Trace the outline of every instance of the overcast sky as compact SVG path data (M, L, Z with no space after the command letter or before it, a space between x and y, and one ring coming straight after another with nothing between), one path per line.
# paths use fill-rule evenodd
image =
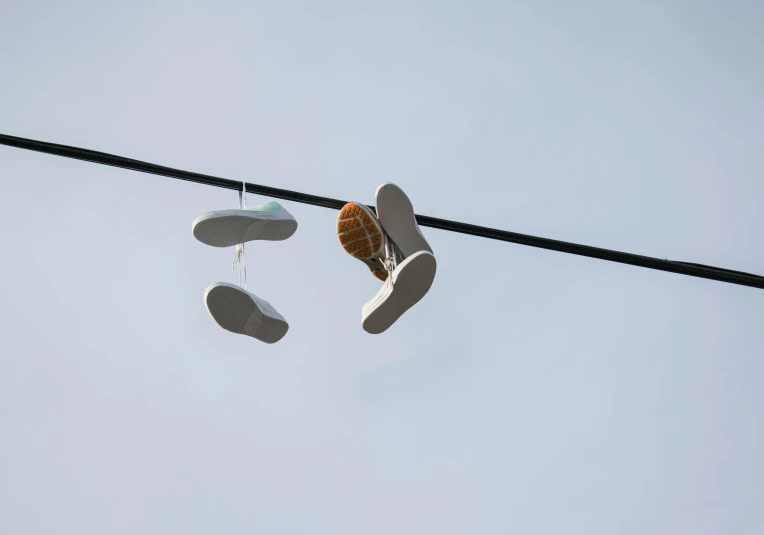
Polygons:
M381 284L336 243L335 211L285 202L300 224L291 240L247 246L250 289L273 304L290 322L288 336L273 346L221 330L204 310L203 291L211 282L230 281L233 250L208 248L192 238L190 222L204 211L236 207L236 192L9 148L0 146L0 282L0 533L45 535L284 534L304 535L621 534L759 534L764 532L764 328L764 291L426 229L439 264L431 293L382 336L362 331L359 310ZM764 4L755 1L613 2L229 2L51 2L0 0L0 133L74 145L224 177L369 203L379 182L394 181L409 194L418 213L664 258L698 262L763 274ZM270 200L249 194L249 205Z

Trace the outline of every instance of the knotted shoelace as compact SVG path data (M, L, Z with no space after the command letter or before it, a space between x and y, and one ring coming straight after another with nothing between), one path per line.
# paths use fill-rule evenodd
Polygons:
M243 287L246 291L247 286L246 255L245 254L244 243L238 245L237 243L232 264L232 273L235 272L236 264L239 263L239 286ZM239 196L240 208L245 211L246 207L246 185L243 181L241 191L239 191ZM243 279L243 285L242 282L242 277Z

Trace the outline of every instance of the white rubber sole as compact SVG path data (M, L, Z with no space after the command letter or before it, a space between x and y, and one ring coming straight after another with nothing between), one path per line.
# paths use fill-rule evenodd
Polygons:
M364 305L362 309L362 325L364 330L372 334L382 333L392 326L403 314L423 298L429 290L433 282L437 268L435 257L428 251L419 251L407 258L400 264L396 268L375 297Z
M261 299L237 286L229 283L214 283L207 288L204 295L205 304L210 315L221 327L231 332L249 336L266 343L271 344L277 342L285 336L289 327L285 319L274 309Z
M391 182L379 186L375 193L376 210L378 218L387 234L400 249L404 257L408 257L419 251L434 252L417 226L413 205L401 188Z
M214 247L228 247L254 240L279 241L287 239L293 235L297 228L297 221L287 212L257 212L249 210L222 210L210 212L197 217L192 224L193 235L201 242Z

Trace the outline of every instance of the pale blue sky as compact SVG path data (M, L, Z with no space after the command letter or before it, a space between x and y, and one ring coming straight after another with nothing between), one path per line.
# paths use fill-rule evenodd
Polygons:
M204 247L190 233L191 220L203 212L237 205L233 192L0 146L1 280L5 283L0 316L0 534L424 534L758 534L764 532L764 395L764 291L425 229L440 264L432 292L384 335L369 336L360 327L360 308L380 283L337 245L332 211L285 202L301 225L290 241L248 246L250 289L274 304L292 325L285 339L272 347L225 332L208 316L201 298L208 283L231 280L231 251ZM706 263L763 274L764 5L760 2L225 2L47 2L0 0L0 132L104 151L191 170L371 204L376 185L391 180L406 189L419 213L654 256Z

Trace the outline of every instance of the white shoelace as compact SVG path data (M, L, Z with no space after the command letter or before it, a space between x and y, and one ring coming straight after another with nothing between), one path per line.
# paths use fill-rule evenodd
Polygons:
M246 256L244 248L244 244L237 244L236 247L232 264L232 272L235 272L236 263L239 263L239 286L243 287L246 291L247 287ZM246 209L246 185L243 181L242 185L242 189L239 193L240 208L243 210ZM243 286L242 283L242 275L243 277Z
M401 251L387 235L385 235L385 250L386 256L383 264L386 270L391 274L397 266L403 259L403 255Z

